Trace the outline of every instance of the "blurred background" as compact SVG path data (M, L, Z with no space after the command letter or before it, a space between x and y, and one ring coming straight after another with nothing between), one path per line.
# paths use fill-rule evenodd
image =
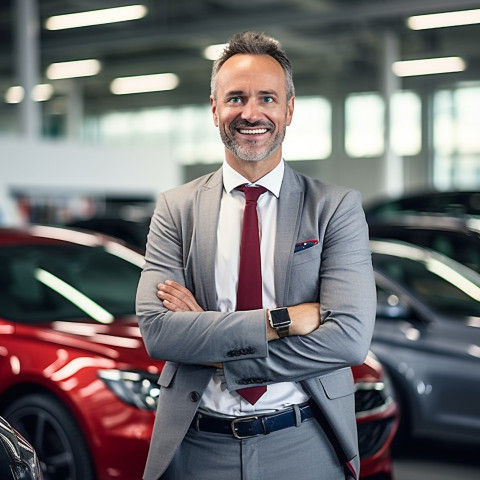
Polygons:
M0 9L0 223L49 222L62 223L130 205L129 215L152 202L157 193L219 166L224 152L209 112L209 77L215 51L235 32L254 28L278 38L292 60L297 94L295 119L287 134L285 156L299 170L321 179L358 188L366 200L432 188L442 190L477 189L480 182L480 137L477 133L480 107L480 62L478 12L479 0L242 0L148 0L135 5L124 0L86 1L64 0L3 0ZM422 16L456 10L461 12L449 18ZM92 19L67 15L96 9ZM98 9L125 7L102 16Z
M43 224L88 229L113 235L118 240L94 238L76 230L36 229L26 232L0 230L0 371L0 413L21 429L39 451L46 480L139 479L142 461L131 472L118 453L120 442L127 453L138 440L138 458L145 457L158 390L156 379L162 365L152 365L141 344L134 316L134 298L150 216L159 193L220 167L224 148L212 120L209 102L211 64L232 35L243 30L260 30L278 39L292 62L296 89L295 113L284 144L284 156L294 169L316 178L355 188L362 193L370 229L378 295L377 322L368 369L356 373L356 401L364 479L377 480L480 479L480 465L477 454L480 429L480 47L480 0L102 0L2 0L0 4L0 227ZM78 387L64 387L61 369L77 355L82 363L91 354L93 368L78 368ZM105 307L108 320L99 320L73 293L81 292ZM51 428L48 440L40 441L35 428L43 422ZM46 380L56 364L59 385ZM112 329L129 317L127 331ZM55 463L62 454L70 459L61 468ZM51 358L43 352L43 341L49 343ZM29 305L34 291L39 305ZM94 411L94 426L85 427ZM52 444L60 450L47 456ZM24 367L39 365L34 374Z

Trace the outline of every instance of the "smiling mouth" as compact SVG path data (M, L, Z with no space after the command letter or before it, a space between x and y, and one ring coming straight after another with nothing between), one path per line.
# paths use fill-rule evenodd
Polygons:
M243 134L250 135L262 134L267 133L268 129L266 128L258 128L256 129L238 129L239 133Z

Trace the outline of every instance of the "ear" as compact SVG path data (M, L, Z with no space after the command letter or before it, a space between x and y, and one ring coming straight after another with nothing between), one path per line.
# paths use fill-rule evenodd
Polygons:
M286 125L288 126L290 125L292 120L294 108L294 103L295 97L293 96L288 100L287 105Z
M210 95L211 112L212 110L213 119L215 126L218 127L219 125L217 109L216 103L215 99L211 96Z

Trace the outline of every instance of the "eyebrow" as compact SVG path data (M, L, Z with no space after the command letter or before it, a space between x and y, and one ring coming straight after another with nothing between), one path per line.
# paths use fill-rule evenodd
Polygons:
M240 90L233 90L225 93L225 97L236 96L242 96L244 93L244 91Z
M241 96L245 94L245 92L241 90L233 90L225 93L225 97L236 96ZM278 93L274 90L261 90L257 93L260 95L273 95L278 96Z

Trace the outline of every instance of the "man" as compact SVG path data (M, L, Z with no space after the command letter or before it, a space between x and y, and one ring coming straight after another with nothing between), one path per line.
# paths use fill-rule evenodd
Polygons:
M274 480L333 480L358 477L359 461L354 410L354 389L350 366L362 363L368 351L374 323L375 292L367 230L358 192L314 180L294 172L282 159L282 143L294 109L294 89L290 62L276 40L253 31L235 35L213 67L211 86L211 110L225 148L225 162L220 170L160 195L148 237L145 266L138 288L137 307L140 329L151 358L167 360L158 382L161 386L155 423L144 479L149 480ZM260 226L260 248L261 280L253 270L244 279L242 268L253 268L254 247L243 256L242 222L246 230L247 193L236 188L243 185L261 194L251 210L259 217L248 225ZM250 288L260 280L260 291L259 295Z

